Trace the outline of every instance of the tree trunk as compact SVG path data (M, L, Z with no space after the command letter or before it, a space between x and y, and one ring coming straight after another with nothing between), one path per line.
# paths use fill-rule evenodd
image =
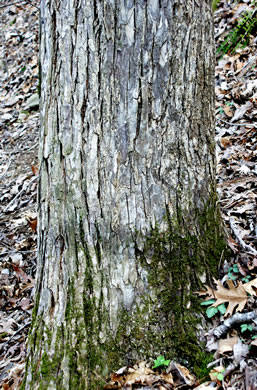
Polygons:
M139 359L151 359L163 353L168 359L177 356L199 364L202 356L195 334L200 311L194 292L203 280L215 272L224 244L216 202L215 179L214 108L214 51L211 0L41 0L41 67L42 71L40 153L38 272L33 321L28 343L28 358L23 389L102 389L101 379L111 371Z

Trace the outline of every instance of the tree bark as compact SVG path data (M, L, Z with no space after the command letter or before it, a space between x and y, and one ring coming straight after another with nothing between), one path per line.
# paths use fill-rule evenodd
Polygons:
M111 370L139 359L151 359L163 353L168 359L177 356L194 361L198 366L202 356L197 343L196 330L199 319L197 300L193 293L205 279L215 272L224 244L216 202L215 179L214 108L214 51L211 0L41 0L41 45L40 54L42 74L40 144L40 172L38 218L38 270L33 321L28 343L28 357L23 389L102 389L102 380Z

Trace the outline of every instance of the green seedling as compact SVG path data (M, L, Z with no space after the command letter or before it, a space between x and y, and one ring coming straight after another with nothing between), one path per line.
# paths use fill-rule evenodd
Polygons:
M224 377L223 372L224 374L225 369L225 368L220 372L216 372L211 374L217 378L217 380L222 381L223 381Z
M237 264L235 264L231 267L229 267L228 272L228 278L232 280L237 280L239 275L236 275L239 273L239 269Z
M211 304L215 303L215 299L212 299L205 301L200 304L203 306L211 306L206 309L206 314L208 318L211 318L218 313L219 313L222 315L224 315L226 312L226 307L224 303L221 304L216 307L212 306L209 305L213 305Z
M170 360L165 360L164 356L160 355L154 362L154 366L152 368L154 369L162 367L166 367L169 366L170 362Z
M242 324L240 325L241 331L242 333L246 331L250 331L250 333L253 329L252 325L246 324Z

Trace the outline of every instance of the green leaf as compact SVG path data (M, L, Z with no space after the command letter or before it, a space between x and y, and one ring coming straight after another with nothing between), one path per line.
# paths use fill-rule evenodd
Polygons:
M225 314L227 309L224 303L219 305L218 304L217 308L222 315Z
M249 331L251 332L253 330L253 326L248 324L241 324L240 327L241 327L241 331L242 333L248 330Z
M250 338L253 340L257 338L257 335L255 335Z
M217 315L218 309L217 307L208 307L206 310L206 314L208 318L212 318L216 313Z
M234 264L233 267L233 272L235 273L239 273L239 270L238 265Z
M240 327L241 327L241 331L242 333L246 331L248 329L248 325L246 324L241 324Z
M160 355L154 362L155 363L153 367L152 367L153 369L163 366L168 366L170 364L170 360L165 360L164 356Z
M237 275L233 275L233 273L231 272L228 273L228 278L232 280L236 280L237 279Z
M217 375L217 379L221 381L224 379L224 375L222 373L218 373Z
M201 303L202 306L207 306L212 304L215 303L215 299L209 299L209 300L202 302Z

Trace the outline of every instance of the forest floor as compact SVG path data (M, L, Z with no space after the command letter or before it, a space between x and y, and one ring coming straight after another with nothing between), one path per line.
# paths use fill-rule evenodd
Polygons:
M233 259L220 258L220 280L215 291L208 290L209 296L219 307L206 306L210 331L205 336L207 351L215 354L210 367L210 378L203 378L203 384L186 378L186 368L178 368L181 378L180 384L172 383L163 377L155 380L155 388L163 389L188 388L206 389L257 390L257 363L255 358L257 350L256 272L257 268L257 217L256 213L257 181L256 117L257 111L257 39L250 35L245 48L231 47L227 55L217 54L216 69L216 113L217 179L219 203L226 228L228 243L234 254ZM0 6L1 55L0 74L0 296L0 389L19 389L25 366L26 342L33 305L33 292L36 264L36 200L38 172L37 158L39 117L38 84L38 0L32 0ZM247 19L246 12L256 11L251 0L221 0L215 13L215 35L217 48L221 48L226 35L231 34L227 44L231 41L239 43L247 37L246 28L251 17ZM143 385L141 375L152 377L148 368L143 366L134 368L131 388L150 389L150 379ZM125 369L113 375L117 383L125 383L128 373Z

